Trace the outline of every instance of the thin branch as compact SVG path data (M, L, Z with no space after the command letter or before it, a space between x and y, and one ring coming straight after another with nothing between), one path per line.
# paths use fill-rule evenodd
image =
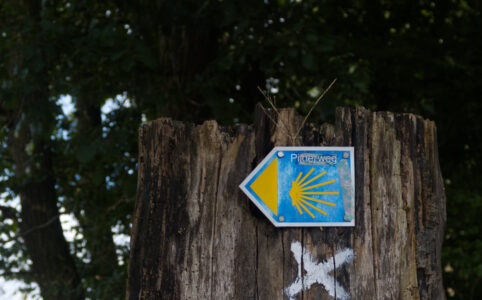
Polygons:
M126 203L134 201L134 198L132 197L120 197L120 198L117 202L110 206L105 210L105 215L109 214L109 213L115 209L120 205L123 203Z
M287 134L290 138L293 143L298 136L301 130L304 126L307 120L316 106L317 106L319 102L331 88L337 80L336 77L330 84L317 99L306 116L305 117L297 131L295 135L293 136L291 135L289 130L288 128L280 118L279 115L280 115L278 110L275 105L271 99L258 85L258 89L268 102L274 110L277 115L277 118L286 131ZM262 107L264 113L268 116L275 125L277 127L279 122L275 122L272 118L266 111L262 105L261 104L261 109Z
M336 77L324 91L317 99L306 116L305 117L295 136L295 138L297 137L301 130L304 126L305 123L315 107L316 107L319 102L324 96L331 88L337 80Z
M46 222L42 224L35 226L32 227L25 231L20 233L20 237L24 237L34 231L47 227L57 219L58 219L60 215L59 214L54 216Z
M5 240L0 240L1 245L2 244L5 244L12 241L17 240L20 238L22 238L31 233L37 230L42 229L47 227L51 224L57 219L58 219L60 215L56 215L44 223L40 224L41 225L34 226L30 228L25 231L21 232L17 235L9 238Z
M276 122L266 110L263 106L263 105L260 104L260 106L263 111L268 118L272 121L275 126L277 126L277 123Z
M271 100L270 97L266 95L262 89L258 86L257 88L269 103L275 111L279 117L279 112L276 107Z
M293 137L290 133L290 131L286 125L282 120L280 117L280 114L274 103L271 101L270 97L266 95L262 89L258 86L258 89L265 98L269 103L272 107L277 115L277 118L279 122L283 127L286 131L286 134L290 137L292 142L294 142L294 138ZM278 127L278 122L276 122L270 117L276 127ZM263 109L264 111L264 107L262 107Z

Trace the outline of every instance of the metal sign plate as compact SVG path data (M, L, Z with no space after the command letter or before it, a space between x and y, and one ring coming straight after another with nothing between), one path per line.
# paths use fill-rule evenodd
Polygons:
M241 189L276 227L355 226L355 204L354 147L275 147L240 185Z

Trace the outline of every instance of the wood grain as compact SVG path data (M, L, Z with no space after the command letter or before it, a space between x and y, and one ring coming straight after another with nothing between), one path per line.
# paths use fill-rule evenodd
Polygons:
M330 273L334 284L339 283L338 294L330 295L325 286L317 282L291 299L332 299L342 297L342 289L348 293L350 299L444 299L440 255L445 222L445 197L438 159L435 123L411 114L396 114L389 112L372 112L363 108L337 108L335 124L306 124L299 137L293 137L303 119L291 109L281 109L278 117L270 111L274 124L258 106L253 125L220 126L213 120L196 125L161 119L143 125L139 132L139 167L138 192L132 228L127 299L289 299L285 290L298 276L298 266L290 247L298 241L317 263L337 264L333 256L345 249L353 249L355 257ZM275 228L238 188L239 184L273 147L278 145L333 146L355 146L356 175L356 226L352 228Z

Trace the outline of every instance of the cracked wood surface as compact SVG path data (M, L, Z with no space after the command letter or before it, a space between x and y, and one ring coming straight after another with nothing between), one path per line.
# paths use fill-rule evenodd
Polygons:
M298 265L290 250L291 244L297 241L319 262L334 261L334 255L347 248L352 249L356 258L334 270L333 277L353 299L445 299L441 271L441 246L445 223L445 197L438 159L435 123L411 114L396 114L388 112L372 112L363 108L337 108L335 124L306 124L298 138L292 138L302 120L291 108L281 110L275 127L258 107L253 126L220 127L215 121L207 121L200 125L177 122L169 119L159 119L142 126L139 132L139 167L138 190L132 230L127 299L289 299L284 291L297 277ZM278 146L355 146L356 222L355 227L322 228L275 228L238 188L239 184L273 147ZM321 284L314 284L291 299L334 299Z

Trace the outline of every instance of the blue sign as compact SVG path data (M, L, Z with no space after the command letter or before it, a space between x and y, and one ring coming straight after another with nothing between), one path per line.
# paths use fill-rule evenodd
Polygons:
M354 189L355 185L354 168L354 147L275 147L239 186L243 191L276 227L343 226L354 226L355 205L354 201L355 197Z

